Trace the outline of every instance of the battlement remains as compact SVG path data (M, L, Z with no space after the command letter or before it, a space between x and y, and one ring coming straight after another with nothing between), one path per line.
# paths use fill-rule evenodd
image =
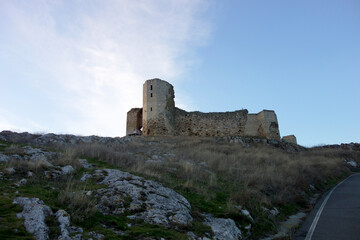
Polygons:
M295 136L293 135L289 135L287 136L283 136L282 139L283 141L290 142L296 144L297 144L297 140Z
M158 135L207 136L232 136L257 137L280 140L279 128L276 113L271 110L264 110L256 114L249 114L247 110L239 110L231 112L201 113L203 112L189 112L175 107L173 86L169 83L160 79L152 79L146 81L143 85L143 108L133 108L127 114L127 135L135 135L154 136Z

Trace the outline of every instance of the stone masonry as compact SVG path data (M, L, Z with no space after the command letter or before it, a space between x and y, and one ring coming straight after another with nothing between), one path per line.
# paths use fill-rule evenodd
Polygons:
M142 121L142 108L132 108L127 114L127 125L126 129L127 129L126 135L141 135Z
M158 79L152 79L145 82L143 86L143 96L142 129L142 135L173 135L174 133L175 106L174 97L174 90L172 85L162 80Z
M297 140L295 136L293 135L289 135L287 136L283 136L282 139L283 141L290 142L296 144L297 144Z
M152 79L146 81L143 86L143 108L133 108L127 114L127 126L126 135L133 135L156 136L158 135L189 136L232 136L255 137L270 139L280 140L280 136L277 117L274 111L270 110L264 110L256 114L249 114L247 110L241 110L230 112L209 113L195 112L187 112L181 109L175 107L173 86L167 82L159 79Z

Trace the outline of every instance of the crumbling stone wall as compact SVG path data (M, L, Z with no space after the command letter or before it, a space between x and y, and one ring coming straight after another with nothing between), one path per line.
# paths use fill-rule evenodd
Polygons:
M142 133L141 128L142 130L142 108L132 108L127 114L127 120L126 133L128 136L131 135L141 135Z
M232 112L214 113L188 112L175 107L173 86L167 82L159 79L152 79L146 81L143 86L143 108L136 108L132 109L128 112L127 135L139 134L146 135L175 135L198 136L240 136L257 137L280 140L280 136L277 118L275 112L270 110L264 110L256 114L248 114L248 110L240 110Z
M214 113L191 112L187 112L178 108L175 108L175 135L198 136L240 136L244 135L245 126L247 118L248 110L241 110L232 112Z
M260 125L259 128L259 136L265 138L280 140L280 136L278 124L277 117L274 111L270 110L263 110L257 114L257 117Z
M280 135L278 125L277 117L274 111L268 110L264 110L256 114L248 114L247 119L247 123L246 123L244 136L251 137L260 137L264 138L280 140Z
M297 144L297 140L295 136L296 135L290 135L286 136L283 136L282 139L283 141L290 142L296 144Z
M245 127L244 136L248 136L250 137L255 136L259 136L259 129L260 125L259 121L257 117L257 114L248 114L247 117L247 121Z

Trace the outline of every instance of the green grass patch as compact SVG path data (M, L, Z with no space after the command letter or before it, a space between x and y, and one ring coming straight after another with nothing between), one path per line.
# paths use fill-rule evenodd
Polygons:
M96 211L93 216L80 224L83 227L89 230L90 230L99 226L101 226L101 224L105 224L106 226L114 228L114 229L123 231L128 229L127 224L130 220L124 215L105 215L101 213L98 211Z
M47 205L52 206L56 206L56 202L59 194L59 187L60 189L62 184L59 183L55 184L50 181L46 179L40 179L34 178L32 179L28 179L28 183L24 185L18 189L19 191L19 195L23 197L39 198L40 199L44 201Z
M333 187L337 184L345 179L350 174L344 173L342 177L330 177L323 181L316 183L315 188L320 190L322 191L327 190Z
M283 205L279 206L280 216L279 215L280 220L285 220L286 217L295 214L301 210L301 206L295 203L284 203Z
M190 228L189 227L189 231L193 232L195 235L200 236L204 236L206 233L211 234L212 234L212 231L210 226L203 224L203 222L195 219L192 224Z
M125 232L130 233L128 234L137 238L147 238L145 237L158 238L173 239L184 240L189 238L186 234L178 232L174 230L170 229L165 229L160 227L156 225L152 225L147 223L143 223L142 225L136 226L131 227L128 231Z
M93 158L82 156L81 158L85 159L90 163L94 165L94 168L99 169L105 168L112 169L117 169L119 168L115 166L108 163L107 162L98 160L98 158Z
M46 224L49 228L49 239L57 239L58 236L61 235L61 229L60 231L59 223L55 216L47 216L46 219Z
M27 233L23 223L24 220L16 217L16 213L20 213L23 209L18 205L16 205L12 204L12 199L11 199L7 196L0 196L0 239L33 239L33 236L31 234Z
M10 146L11 145L7 142L1 141L0 139L0 152L3 152L6 148Z
M209 213L216 215L220 215L225 213L226 211L226 202L228 198L228 194L219 192L215 192L215 198L213 199L208 199L204 196L197 193L196 194L196 189L194 189L186 187L178 187L174 189L177 191L185 197L190 203L194 211L199 211Z
M249 207L249 211L250 211L254 220L253 224L247 220L244 221L244 216L240 217L240 219L239 220L236 216L232 216L237 223L240 223L240 225L244 227L250 223L251 223L252 226L251 231L251 239L257 239L262 237L266 235L273 234L277 232L276 218L269 216L268 212L263 210L263 209L259 203L256 203Z

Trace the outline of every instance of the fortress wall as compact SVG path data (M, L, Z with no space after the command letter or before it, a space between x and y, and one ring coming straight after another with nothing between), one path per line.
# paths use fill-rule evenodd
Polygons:
M280 136L279 132L278 123L276 115L274 111L267 110L263 110L257 114L248 114L247 119L247 121L245 127L245 132L244 136L253 137L260 137L269 139L273 139L280 140Z
M248 114L247 117L247 121L245 127L244 136L252 137L259 136L259 132L258 132L260 125L259 120L258 122L257 114Z
M259 136L264 137L269 139L273 139L280 140L280 136L278 124L277 117L274 111L270 110L263 110L257 114L257 117L260 124L259 132Z
M245 127L247 116L248 110L241 110L232 112L214 113L188 112L178 108L175 108L175 135L198 136L235 136L244 135Z
M142 122L143 130L143 135L172 135L174 130L174 110L175 106L174 99L174 91L173 86L165 81L158 79L152 79L146 81L143 86L143 124Z
M295 136L296 135L286 135L288 136L283 136L282 139L284 141L290 142L296 144L297 144L297 140Z
M131 110L127 112L127 118L126 135L141 135L142 121L142 108L132 108Z
M278 125L277 117L274 111L264 110L256 114L248 114L248 110L242 110L231 112L212 113L190 112L175 108L174 95L174 89L172 85L167 82L160 79L150 79L145 82L143 86L143 108L135 108L130 110L127 115L127 135L139 134L146 135L174 135L197 136L235 136L256 137L280 140L280 135Z

